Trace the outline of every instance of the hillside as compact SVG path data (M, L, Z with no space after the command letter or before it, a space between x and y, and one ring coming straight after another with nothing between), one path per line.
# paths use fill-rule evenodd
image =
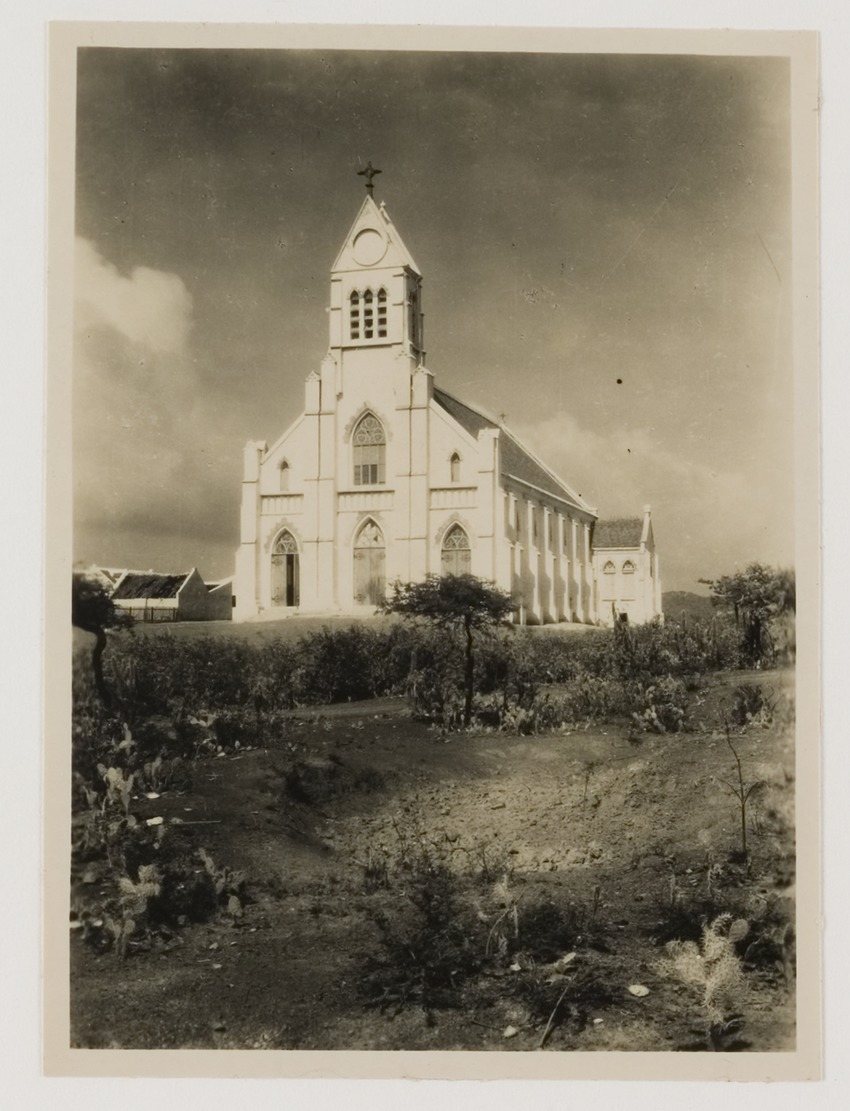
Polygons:
M710 596L699 595L689 591L669 591L662 594L663 613L667 622L677 622L682 620L683 613L687 620L710 620L715 615L716 611Z

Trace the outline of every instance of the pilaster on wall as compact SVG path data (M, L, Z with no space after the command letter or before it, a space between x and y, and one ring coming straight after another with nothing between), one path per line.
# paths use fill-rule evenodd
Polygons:
M497 496L499 500L498 513L494 527L495 533L494 541L495 557L494 580L514 595L512 524L512 516L513 496L504 493L499 497L499 487L497 487Z
M316 414L320 411L321 403L321 377L314 371L307 376L305 383L305 415L312 415Z
M412 374L408 388L409 403L408 484L406 534L407 542L406 569L402 577L410 581L420 581L433 568L429 568L428 539L430 532L428 466L430 403L433 393L433 377L425 368L419 367Z
M525 503L526 535L527 541L526 545L527 561L526 566L527 574L524 595L527 602L528 610L526 617L526 622L535 624L541 621L540 607L539 578L539 548L534 539L534 514L537 507L535 503L527 499Z
M583 579L583 561L580 556L579 543L579 524L572 516L569 520L570 530L570 563L572 570L571 591L576 622L583 622L585 617Z
M248 441L243 452L243 476L240 513L240 525L241 545L237 552L235 581L236 603L233 617L238 621L256 615L260 607L258 567L258 546L260 503L259 486L261 460L267 449L265 441Z
M316 486L317 516L315 564L316 576L314 592L317 607L323 609L335 609L338 602L338 588L335 572L336 500L336 436L335 395L331 399L329 412L325 407L327 387L323 380L322 387L322 400L323 412L319 415L318 458L318 480ZM328 368L329 375L334 374L334 366Z
M556 616L554 612L554 591L555 585L551 557L551 540L550 536L552 517L552 510L548 507L544 506L542 510L543 516L540 532L540 554L538 562L538 575L540 599L540 614L541 622L550 623L556 620Z
M429 406L433 396L434 381L433 376L424 366L418 366L412 375L411 382L411 407L420 408Z
M596 607L595 603L593 573L591 562L590 533L590 522L582 522L582 560L583 582L583 593L585 597L584 610L584 620L593 623L596 619Z
M329 413L335 410L337 397L342 392L341 367L329 352L322 361L320 368L320 407L323 412Z
M557 533L556 537L557 553L555 564L558 573L559 593L557 600L557 620L571 620L571 612L569 596L569 576L570 568L569 559L566 553L566 545L567 541L566 528L567 523L560 512L557 516Z
M502 516L504 508L497 477L499 472L499 430L486 428L478 432L478 500L477 513L478 525L477 540L478 556L476 573L482 577L496 581L499 573L499 557L496 540L504 535Z

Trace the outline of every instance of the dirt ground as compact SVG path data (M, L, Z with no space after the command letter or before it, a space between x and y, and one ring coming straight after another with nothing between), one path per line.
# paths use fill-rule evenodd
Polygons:
M540 737L446 735L409 719L401 700L385 700L295 713L282 736L260 748L198 760L191 790L135 802L136 814L194 823L181 831L219 863L245 871L250 899L240 916L187 927L119 960L112 952L100 956L71 936L72 1041L79 1047L167 1048L410 1049L537 1050L564 979L522 951L533 907L552 902L573 912L585 931L566 940L562 960L603 979L607 989L551 1027L547 1050L700 1050L708 1047L702 988L671 974L665 947L673 904L690 904L712 888L755 921L761 908L778 908L793 923L794 752L791 728L753 728L735 739L746 781L762 781L749 804L750 864L741 863L738 804L724 780L736 781L735 763L717 722L736 685L769 679L766 675L724 675L693 697L691 733L630 738L626 724ZM374 1006L368 969L386 967L388 953L380 921L400 921L411 909L409 886L393 865L410 845L426 843L459 872L462 902L478 932L468 938L482 964L453 991L450 1006L423 1007L414 993L389 1007ZM746 969L740 1030L725 1049L786 1050L794 1043L794 984L789 931L784 949ZM515 951L510 964L484 960L500 922L511 924ZM768 681L793 703L793 676L773 674ZM521 980L536 983L544 1010L515 987Z

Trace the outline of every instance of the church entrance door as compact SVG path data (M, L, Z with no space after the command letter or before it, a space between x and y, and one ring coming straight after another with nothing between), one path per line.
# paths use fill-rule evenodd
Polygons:
M294 539L289 532L283 532L275 544L272 555L272 569L271 600L273 606L297 607L299 603L299 559L297 547Z
M359 604L380 605L386 598L386 554L384 538L378 526L368 521L361 529L356 540L354 550L354 601Z

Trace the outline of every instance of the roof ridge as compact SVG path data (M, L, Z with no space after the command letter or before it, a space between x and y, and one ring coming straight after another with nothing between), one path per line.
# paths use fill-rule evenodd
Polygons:
M451 411L450 407L441 402L441 396L470 413L504 435L504 445L510 444L535 467L539 469L543 476L557 488L557 493L547 490L536 481L511 472L502 452L502 465L504 473L525 484L546 494L565 500L576 508L595 515L595 510L564 480L502 422L498 422L476 407L471 405L435 384L434 389L434 398L454 419L458 419Z
M577 507L595 513L594 509L564 480L530 448L504 425L503 430L509 438L513 439L515 443L557 483L562 487L577 504Z
M449 398L457 404L464 407L483 419L490 422L495 427L501 429L505 426L499 423L496 419L480 408L470 404L464 401L449 391L435 384L434 389L435 394L442 394Z

